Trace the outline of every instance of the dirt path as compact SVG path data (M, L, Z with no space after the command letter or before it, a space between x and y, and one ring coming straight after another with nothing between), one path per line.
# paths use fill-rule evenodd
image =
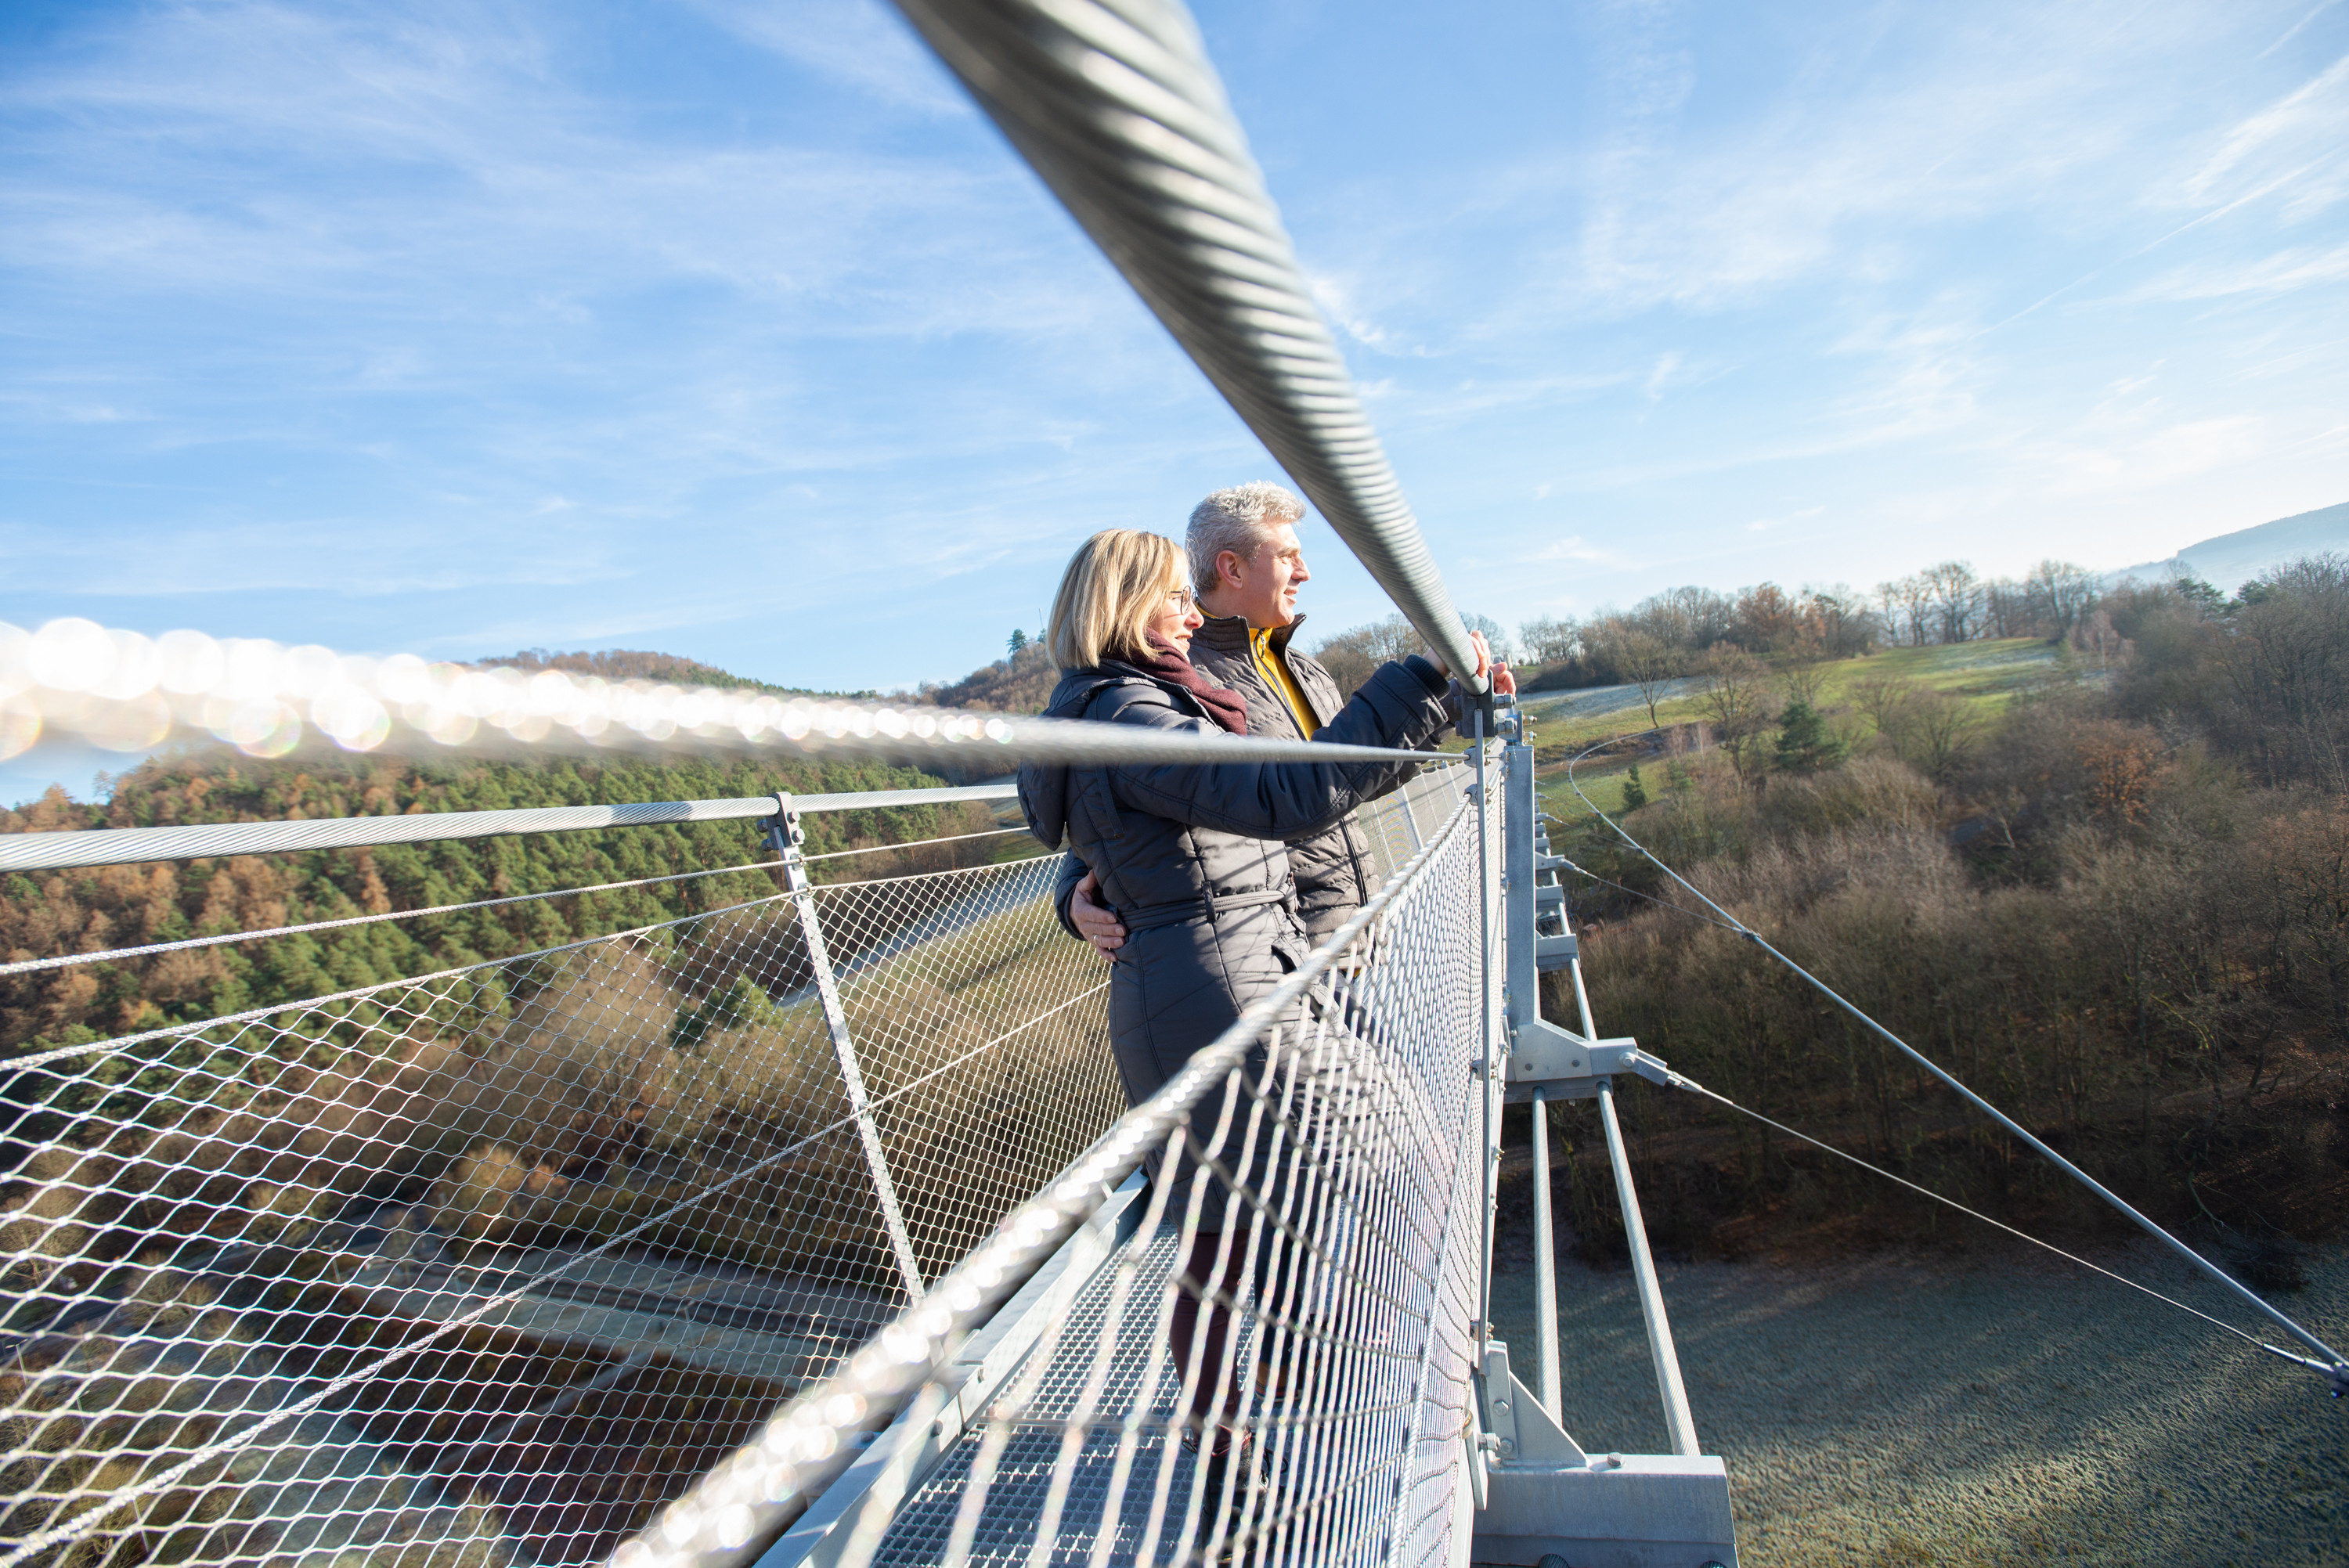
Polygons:
M1743 1561L1753 1568L1893 1564L2128 1563L2189 1568L2220 1564L2349 1564L2349 1401L2328 1398L2321 1380L2116 1284L2052 1260L1997 1259L1973 1264L1876 1260L1816 1271L1724 1264L1666 1265L1663 1279L1701 1439L1729 1464ZM1666 1440L1629 1274L1596 1274L1569 1262L1560 1282L1565 1424L1587 1448L1661 1452ZM2349 1334L2349 1247L2312 1254L2306 1289L2284 1299L2287 1309L2339 1345ZM2147 1247L2098 1261L2232 1322L2217 1292ZM1495 1316L1524 1379L1534 1382L1531 1274L1518 1271L1495 1279Z

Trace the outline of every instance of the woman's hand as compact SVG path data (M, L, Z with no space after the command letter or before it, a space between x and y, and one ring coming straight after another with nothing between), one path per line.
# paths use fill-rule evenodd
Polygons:
M1095 901L1099 887L1097 876L1089 871L1072 891L1069 903L1069 914L1071 923L1103 956L1114 962L1116 951L1123 945L1126 931L1116 913Z

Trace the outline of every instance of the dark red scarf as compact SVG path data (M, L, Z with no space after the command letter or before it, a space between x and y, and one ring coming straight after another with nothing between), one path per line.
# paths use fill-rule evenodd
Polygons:
M1185 655L1164 640L1152 636L1152 657L1135 660L1135 666L1163 680L1180 686L1195 695L1218 726L1234 735L1247 735L1245 699L1234 690L1214 686L1195 669Z

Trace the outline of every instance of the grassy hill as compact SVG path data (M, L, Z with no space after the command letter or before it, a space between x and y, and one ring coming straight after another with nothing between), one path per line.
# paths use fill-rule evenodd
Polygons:
M1814 705L1851 751L1865 750L1894 716L1892 699L1911 691L1939 694L1959 705L1969 729L1992 723L2015 696L2054 680L2102 674L2064 647L2038 638L2015 638L1934 646L1890 648L1820 666L1820 687ZM1626 772L1635 763L1650 769L1677 750L1703 749L1707 741L1694 731L1709 724L1709 711L1694 677L1671 682L1671 695L1658 703L1653 726L1635 688L1610 687L1534 696L1525 705L1537 747L1543 809L1564 818L1583 814L1589 809L1567 785L1566 760L1611 739L1626 743L1594 755L1575 769L1585 791L1609 813L1619 808Z

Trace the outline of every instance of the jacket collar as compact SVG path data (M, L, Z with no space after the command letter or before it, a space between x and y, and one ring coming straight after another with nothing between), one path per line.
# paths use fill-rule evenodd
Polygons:
M1233 615L1221 617L1208 617L1194 634L1195 643L1222 652L1237 654L1246 652L1249 646L1250 628L1244 616ZM1268 639L1269 645L1276 654L1283 654L1301 626L1305 616L1300 614L1287 626L1273 629Z

